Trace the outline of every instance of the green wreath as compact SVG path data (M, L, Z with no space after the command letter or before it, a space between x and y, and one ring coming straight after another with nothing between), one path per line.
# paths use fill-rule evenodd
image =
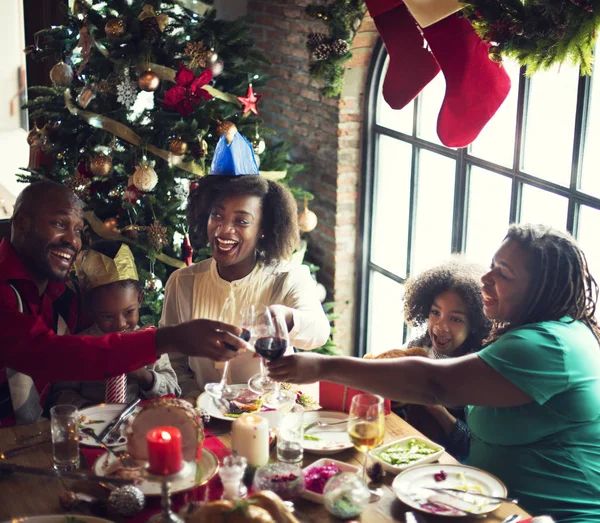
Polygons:
M494 44L490 48L490 59L500 62L502 55L515 58L522 66L526 66L528 76L541 69L548 69L557 64L568 61L580 66L582 74L592 74L593 54L596 37L596 31L600 23L600 0L469 0L464 2L463 14L469 19L476 31L484 41Z

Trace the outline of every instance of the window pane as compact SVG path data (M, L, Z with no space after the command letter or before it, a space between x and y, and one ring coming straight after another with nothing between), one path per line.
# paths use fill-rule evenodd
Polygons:
M412 259L411 274L414 274L447 258L451 252L451 243L455 173L455 160L424 150L419 150L419 159L418 190L414 241L412 245Z
M383 98L382 89L389 62L389 55L386 59L379 86L377 102L377 124L399 132L412 135L414 108L415 104L413 99L407 106L400 110L395 110L391 108Z
M376 264L402 277L406 275L407 248L410 192L411 158L411 145L386 136L379 136L378 140L372 221L371 260Z
M591 95L589 99L588 119L584 145L584 150L581 181L581 190L600 198L600 148L597 146L600 141L600 67L594 66L594 75L591 80Z
M378 272L371 271L370 290L367 352L377 354L393 349L401 347L403 342L403 304L404 289L402 285L390 279Z
M561 196L529 185L524 185L522 193L521 213L520 220L521 223L538 223L552 226L562 230L566 230L567 218L568 202L567 198Z
M578 68L566 63L547 71L538 71L530 80L530 85L525 130L525 145L523 155L523 169L532 175L567 186L569 185L572 162L577 93L579 74Z
M593 275L597 282L600 282L600 242L598 242L598 232L600 229L600 210L585 206L581 206L579 215L578 232L578 240L579 244L586 256L591 274ZM600 316L600 309L597 309L596 316Z
M487 266L495 253L507 232L510 219L511 179L477 167L471 167L468 194L466 252L469 258Z
M445 80L442 74L438 74L423 90L419 96L419 114L417 130L417 135L421 138L442 145L437 134L437 121L439 112L441 107L445 92Z
M517 108L520 74L520 67L516 61L503 58L503 65L511 80L511 89L507 97L497 112L487 124L470 147L470 154L489 161L508 167L513 167L514 149L514 141L516 129Z

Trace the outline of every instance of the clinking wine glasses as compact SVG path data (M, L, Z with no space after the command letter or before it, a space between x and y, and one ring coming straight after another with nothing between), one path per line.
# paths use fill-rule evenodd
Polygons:
M282 390L278 382L271 380L268 376L264 360L270 361L278 359L284 355L289 344L288 329L283 315L273 313L267 306L256 306L253 332L255 337L254 345L256 353L261 357L261 372L253 376L248 382L248 387L255 393L264 395L263 404L271 408L278 408L285 404L293 404L296 395L289 391Z

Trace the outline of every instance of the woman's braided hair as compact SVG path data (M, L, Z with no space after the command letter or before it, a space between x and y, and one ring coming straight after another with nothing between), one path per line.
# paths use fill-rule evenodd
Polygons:
M509 323L495 323L488 342L493 341L507 331L522 325L545 321L556 321L566 316L584 323L589 327L600 342L600 331L595 315L599 291L598 285L590 273L585 255L571 235L548 226L533 224L512 224L504 240L517 242L528 255L528 267L531 278L528 294L520 317Z

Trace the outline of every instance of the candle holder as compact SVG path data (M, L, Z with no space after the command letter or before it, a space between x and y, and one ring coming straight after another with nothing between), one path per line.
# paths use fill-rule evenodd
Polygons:
M145 468L145 476L148 480L161 483L161 512L152 516L148 521L148 523L184 523L184 519L173 512L171 508L171 503L170 494L171 483L187 476L190 474L189 467L191 466L185 461L181 470L174 474L164 476L150 473L148 467Z

